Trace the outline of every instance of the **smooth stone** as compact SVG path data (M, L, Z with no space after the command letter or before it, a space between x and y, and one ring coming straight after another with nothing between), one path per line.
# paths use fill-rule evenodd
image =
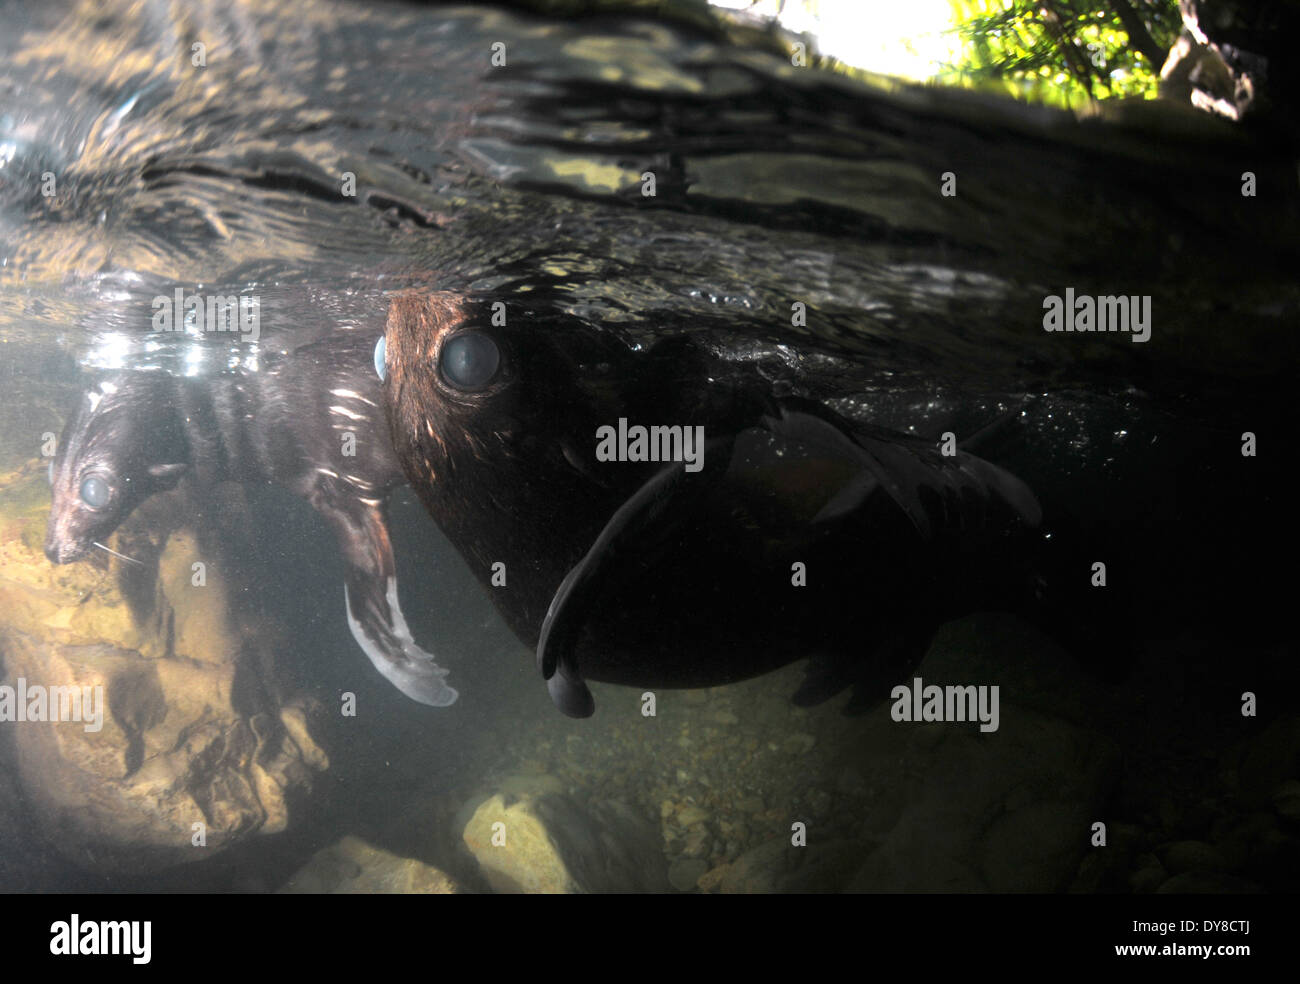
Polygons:
M845 768L838 775L836 781L836 788L839 793L850 795L861 793L865 788L865 783L861 775L857 770L850 768Z
M1087 830L1080 812L1076 805L1059 802L1034 803L1002 816L993 823L984 838L981 869L992 892L1050 892L1060 890L1060 873L1072 869L1077 873L1078 861L1071 865L1070 859L1079 857L1078 844L1081 830Z
M552 775L531 773L509 775L503 778L494 787L506 797L534 798L547 795L566 793L565 784L558 778Z
M1153 856L1149 856L1150 863L1141 867L1129 877L1129 886L1134 894L1153 894L1169 877L1165 870Z
M684 858L674 861L668 868L668 878L671 885L680 892L688 892L696 890L699 879L709 872L709 866L706 861L697 859Z
M809 753L816 746L816 739L813 735L805 733L796 733L787 737L784 743L784 748L787 754L800 755Z
M723 894L766 894L831 893L843 891L854 873L854 862L863 853L863 844L850 840L815 841L808 847L795 847L787 836L778 837L745 852L730 864L721 884Z
M823 790L814 790L807 797L809 806L814 816L820 818L824 818L830 813L832 802L832 798L830 794Z
M456 894L459 890L454 880L439 869L414 859L402 857L369 844L354 836L349 836L317 853L279 890L279 894Z
M549 795L509 802L499 792L480 803L463 829L462 840L492 888L499 893L557 894L619 892L656 892L666 890L667 876L656 830L626 804L613 801L580 804L566 795Z
M702 893L714 893L719 890L728 870L729 865L723 864L710 870L696 881L697 886Z
M1003 702L999 731L992 735L973 728L949 728L947 737L935 751L923 754L909 743L912 726L900 726L884 715L863 724L865 749L857 768L870 777L871 800L855 810L863 841L879 837L879 846L865 856L848 890L862 892L1065 892L1076 880L1089 845L1090 824L1103 814L1109 794L1119 775L1117 746L1105 736L1020 705ZM924 679L944 679L923 666L915 674Z
M1249 743L1239 769L1241 799L1248 808L1261 808L1269 806L1274 792L1280 784L1300 774L1300 715L1291 714L1279 717Z
M712 840L706 827L699 825L689 831L683 845L682 854L688 858L703 858L708 856L712 847Z
M1222 872L1227 866L1222 854L1213 846L1202 841L1186 840L1166 845L1157 851L1165 867L1172 875L1193 871Z
M1222 873L1203 871L1194 871L1180 874L1168 879L1156 889L1156 894L1255 894L1261 891L1259 886L1246 880Z
M1276 810L1279 815L1289 820L1300 820L1300 781L1292 779L1281 783L1273 793L1273 802Z
M676 823L684 828L688 828L710 819L709 812L695 805L687 805L678 812L676 818Z
M1103 890L1106 883L1111 876L1117 859L1122 860L1119 856L1102 848L1085 855L1074 880L1067 891L1071 894L1094 894Z

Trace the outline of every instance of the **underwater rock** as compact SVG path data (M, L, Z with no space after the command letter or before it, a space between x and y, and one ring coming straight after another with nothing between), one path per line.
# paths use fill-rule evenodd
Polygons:
M372 845L354 836L347 836L338 842L318 852L278 890L278 894L458 894L461 888L451 877L439 869L415 859L402 857Z
M905 804L880 847L869 856L850 885L852 891L1052 892L1066 889L1075 876L1088 842L1089 825L1096 820L1114 775L1117 749L1104 737L1024 708L1008 706L1004 699L999 731L986 735L971 727L950 726L948 738L930 755L907 744L907 732L882 720L876 754L909 757L910 779L887 794Z
M1096 677L1084 671L1077 659L1067 653L1060 643L1021 617L1003 612L984 612L949 622L939 629L921 667L916 674L927 680L950 682L984 682L1000 684L1002 696L1022 706L1081 726L1095 720L1110 699Z
M787 737L784 742L783 747L787 754L798 756L807 754L815 747L816 739L813 735L802 733L795 733Z
M1085 718L1088 702L1103 699L1063 651L1019 619L983 615L945 625L915 674L928 683L998 685L1000 696L999 728L984 734L976 723L894 723L887 708L875 711L860 742L867 752L854 765L870 776L875 790L865 827L882 842L861 866L850 886L851 891L920 892L1054 892L1066 890L1076 878L1089 841L1091 823L1105 818L1102 807L1117 773L1118 749L1111 740L1072 721ZM1052 694L1071 694L1071 701L1051 700Z
M708 821L711 817L709 812L696 805L686 805L676 814L676 823L680 826L686 828Z
M1166 869L1173 875L1194 871L1207 872L1224 872L1227 868L1227 864L1222 854L1213 846L1205 842L1188 840L1176 842L1165 846L1158 851Z
M987 885L980 876L971 857L972 848L961 832L966 822L959 810L952 813L934 811L932 803L930 808L907 809L882 846L871 855L846 888L850 892L923 892L970 893L988 891Z
M1146 854L1139 859L1139 866L1129 879L1129 886L1134 894L1152 894L1168 879L1168 874L1159 861L1154 855Z
M1273 803L1279 816L1292 821L1300 821L1300 780L1291 779L1284 782L1278 786L1273 795Z
M1072 894L1116 893L1130 891L1136 856L1146 842L1146 834L1140 826L1116 822L1108 825L1107 849L1090 851L1084 855L1076 875L1068 890ZM1152 855L1145 855L1157 870L1147 891L1153 891L1167 876L1157 859Z
M721 891L726 894L768 894L780 891L778 884L788 852L799 850L791 845L788 838L779 837L768 841L744 853L730 865L721 882Z
M1115 855L1108 856L1101 852L1092 852L1084 856L1077 873L1068 890L1069 894L1095 894L1108 889L1108 885L1113 881L1117 868L1124 862L1121 856L1117 861Z
M140 564L51 566L39 548L46 504L35 507L0 517L0 653L7 687L63 687L87 698L82 721L25 721L8 724L16 780L34 823L55 849L80 866L103 872L140 872L204 858L252 835L283 830L289 825L289 797L309 788L313 773L329 766L327 757L311 738L305 707L277 699L255 673L246 671L237 688L236 676L266 643L259 639L255 624L236 617L230 598L237 582L210 547L201 551L193 536L158 519L167 502L140 512L140 528L148 531L130 545ZM202 559L208 566L206 584L195 586L191 566Z
M796 847L788 836L774 838L744 853L728 866L721 878L720 891L725 894L759 894L833 892L842 890L853 873L852 861L863 854L863 844L843 839L822 840L813 827L806 846Z
M854 882L854 890L1039 892L1060 891L1072 881L1086 847L1089 827L1103 799L1107 764L1113 762L1114 748L1063 723L1038 720L1017 741L1012 726L1004 722L1004 748L993 751L972 734L953 735L916 792L880 849L864 865ZM1018 788L1035 790L1041 799L1008 810L1008 796ZM998 818L986 826L978 818Z
M713 841L706 826L702 823L693 827L688 831L681 848L681 852L686 859L702 859L708 856L713 846Z
M701 893L708 894L714 894L718 892L730 868L730 864L723 864L708 871L696 881L696 885Z
M709 871L708 863L702 860L685 858L672 862L668 870L668 878L673 888L680 892L688 892L696 890L698 881Z
M519 773L506 776L495 784L495 790L508 799L535 797L552 794L562 795L566 793L565 785L558 777L544 773Z
M1278 820L1274 815L1262 811L1231 819L1215 842L1215 847L1224 858L1226 870L1231 873L1238 873L1249 867L1257 867L1259 859L1266 857L1271 849L1283 837Z
M12 769L0 765L0 844L6 847L0 851L0 891L6 894L44 890L50 867L32 851L16 850L9 846L29 843L37 839L30 829L30 822L21 809L21 800L16 778ZM0 754L0 762L8 763L9 751L6 746ZM8 743L0 737L0 742Z
M1291 892L1296 878L1300 876L1300 838L1296 838L1289 829L1292 825L1272 812L1261 811L1234 819L1214 845L1224 858L1227 872L1250 880L1271 891Z
M1062 887L1062 874L1076 872L1081 858L1081 847L1087 843L1088 816L1081 803L1067 800L1031 803L999 817L985 834L982 845L981 870L985 880L995 892L1032 892L1059 891Z
M1291 714L1281 716L1269 724L1267 728L1248 743L1239 769L1240 797L1244 806L1250 809L1260 809L1268 806L1277 787L1284 781L1300 774L1300 715Z
M833 802L832 796L824 790L814 789L808 793L806 799L813 816L822 819L830 815Z
M562 894L614 892L667 892L669 885L666 864L659 847L657 831L629 807L615 800L581 806L570 797L551 793L514 800L498 793L481 802L464 828L462 838L488 883L497 893Z
M1156 889L1156 894L1253 894L1262 891L1259 886L1244 879L1222 873L1198 871L1176 875L1165 882Z

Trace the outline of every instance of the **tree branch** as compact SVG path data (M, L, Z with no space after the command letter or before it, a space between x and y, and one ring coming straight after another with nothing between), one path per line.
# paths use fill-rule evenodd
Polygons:
M1041 0L1039 7L1039 21L1058 46L1066 64L1067 69L1085 89L1090 100L1094 98L1092 82L1094 67L1089 59L1076 43L1071 33L1066 27L1066 20L1051 0Z
M1105 0L1107 4L1119 19L1129 37L1131 46L1148 59L1154 70L1158 75L1170 52L1158 44L1151 35L1145 23L1128 0Z

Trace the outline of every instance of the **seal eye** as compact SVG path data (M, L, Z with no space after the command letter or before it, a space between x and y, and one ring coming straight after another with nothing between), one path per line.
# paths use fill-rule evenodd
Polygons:
M500 364L500 354L497 344L485 332L469 331L455 336L442 345L440 356L440 367L444 380L453 387L464 390L478 390L489 384L496 374Z
M381 382L385 380L386 376L385 356L386 354L386 336L381 335L376 343L374 351L374 368Z
M111 496L110 489L107 482L96 476L89 476L83 480L80 486L80 498L90 509L100 509L107 505Z

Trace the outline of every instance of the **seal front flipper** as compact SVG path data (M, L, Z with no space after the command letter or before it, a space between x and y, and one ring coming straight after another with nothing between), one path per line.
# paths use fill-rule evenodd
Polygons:
M542 626L536 653L538 668L548 682L555 674L563 655L570 651L580 624L580 617L596 584L597 575L611 564L618 554L620 545L663 512L675 489L686 475L681 464L671 464L661 469L617 509L579 563L572 568L561 583L552 599Z
M396 578L389 578L384 582L382 610L373 603L377 581L367 573L351 567L345 587L345 604L353 637L380 673L403 693L417 702L436 707L448 706L458 700L458 692L444 682L449 671L437 664L433 656L415 643L398 605ZM357 603L352 593L352 585L360 586L365 602Z
M637 544L638 537L698 487L699 483L727 471L734 434L708 440L705 445L704 467L697 473L688 473L682 463L673 463L661 468L615 511L581 561L570 570L553 596L541 629L537 650L537 664L558 707L571 716L588 716L572 714L565 706L582 707L582 700L570 700L572 683L581 684L576 668L570 664L573 647L591 601L597 590L606 587L606 576L614 565ZM567 669L565 681L552 685L558 669Z
M571 668L569 659L565 659L558 665L557 670L547 681L547 688L557 708L568 717L577 718L590 717L594 712L594 699L585 683L575 669Z
M444 681L449 671L438 665L433 656L415 643L399 606L394 562L385 519L379 506L349 500L349 508L315 504L335 529L348 566L345 581L345 604L349 625L355 640L381 674L411 699L430 706L441 707L451 705L458 698L458 692Z

